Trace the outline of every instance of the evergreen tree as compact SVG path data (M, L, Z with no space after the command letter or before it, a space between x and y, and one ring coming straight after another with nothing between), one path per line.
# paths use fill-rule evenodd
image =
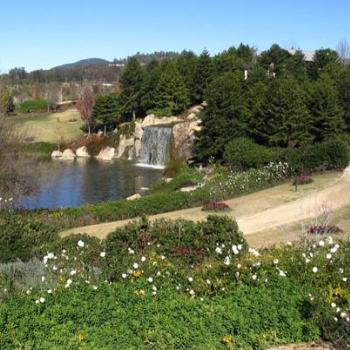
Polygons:
M180 56L176 59L176 65L178 70L182 76L189 94L189 98L190 98L192 104L195 103L194 100L195 78L195 71L197 63L198 58L197 57L192 51L183 51Z
M161 75L156 89L155 98L155 104L158 113L167 115L172 114L176 114L180 113L185 110L188 105L189 101L188 95L188 91L181 75L173 62L166 63L166 65L164 70Z
M199 57L195 70L194 78L193 101L195 103L199 103L203 102L205 93L206 90L213 78L213 66L211 58L207 50L204 50Z
M122 103L123 105L124 113L132 115L134 121L136 117L136 113L140 110L141 104L141 91L143 76L143 72L141 66L139 62L136 58L130 58L128 61L120 79L121 87L122 91L121 96Z
M162 72L162 68L158 61L151 61L147 66L144 75L144 77L141 88L141 107L146 113L151 110L155 108L155 99L156 89Z
M313 121L313 132L316 141L321 141L327 138L327 137L336 135L340 133L344 130L344 112L341 106L337 89L334 83L328 75L323 74L318 81L312 84L310 93L309 106Z
M344 111L344 118L347 132L350 132L350 67L349 67L344 70L339 79L338 83L338 87L339 95L342 105L342 107Z
M322 49L316 51L313 58L313 62L310 64L309 71L310 78L314 80L318 79L322 73L326 73L325 72L326 67L330 65L337 66L341 66L340 59L337 52L333 50L329 49Z
M279 77L284 74L285 74L287 66L288 61L292 55L288 51L283 49L277 44L273 44L269 50L263 51L260 55L258 59L258 63L271 73L275 73Z
M121 120L121 112L120 97L113 95L101 95L96 98L95 104L93 108L92 115L95 123L101 126L105 126L107 130L111 130L115 128L119 124Z
M198 140L195 149L196 158L201 161L207 161L211 158L222 161L225 145L232 139L239 136L243 136L247 134L247 105L243 85L244 85L243 76L239 73L227 73L222 76L215 78L209 86L207 90L206 99L208 106L202 113L202 129L198 136Z
M307 106L306 93L294 78L281 78L271 82L267 97L268 102L265 107L264 116L267 130L269 130L268 138L270 145L274 146L291 147L312 141L311 130L311 118Z
M14 112L15 108L14 101L13 103L13 98L11 94L9 89L5 88L0 92L0 114L6 115L7 116Z
M213 58L213 62L216 76L229 72L234 72L239 71L243 72L244 68L244 61L243 59L238 57L237 52L237 50L233 47L232 47L227 50L217 55Z

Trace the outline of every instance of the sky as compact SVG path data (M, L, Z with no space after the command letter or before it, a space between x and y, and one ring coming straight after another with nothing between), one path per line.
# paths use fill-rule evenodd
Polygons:
M0 8L1 17L0 24L0 73L5 72L14 67L24 67L29 71L41 68L45 69L86 58L95 57L108 59L121 58L140 52L147 53L155 51L180 51L187 49L199 53L205 48L213 55L231 46L238 46L241 42L254 46L260 51L265 50L275 43L287 48L293 46L307 51L325 47L335 48L340 39L350 39L350 0L185 0L62 0L58 1L46 0L2 0Z

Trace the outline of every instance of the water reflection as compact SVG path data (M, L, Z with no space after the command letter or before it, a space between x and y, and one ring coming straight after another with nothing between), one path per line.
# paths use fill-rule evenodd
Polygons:
M78 159L72 162L56 161L49 162L43 165L42 173L40 176L40 187L38 192L32 196L26 197L21 201L20 206L27 209L48 208L53 209L63 207L78 207L86 204L90 204L117 199L124 198L140 191L141 187L149 187L161 177L161 171L154 169L137 167L132 161L122 161L118 160L110 162L103 162L92 159Z

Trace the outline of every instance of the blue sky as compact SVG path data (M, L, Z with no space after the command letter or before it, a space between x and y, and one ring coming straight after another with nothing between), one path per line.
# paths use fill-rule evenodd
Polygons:
M0 37L1 46L0 55L0 73L16 66L24 66L28 70L51 67L89 57L98 57L109 59L130 55L136 52L150 52L158 50L174 50L191 49L198 53L206 47L212 54L242 42L255 46L262 51L276 42L285 47L293 45L302 49L315 49L323 47L335 48L339 40L345 38L350 41L350 0L211 0L63 0L57 1L45 0L14 0L1 2Z

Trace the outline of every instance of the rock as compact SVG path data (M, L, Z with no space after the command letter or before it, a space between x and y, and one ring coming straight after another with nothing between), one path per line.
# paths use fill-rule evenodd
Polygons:
M63 153L62 152L58 150L54 150L51 154L51 157L54 158L62 158Z
M104 160L108 161L113 159L115 154L115 148L113 147L107 147L103 149L102 149L96 158L100 160Z
M205 108L206 107L208 106L208 103L205 101L204 100L201 104L201 106Z
M66 149L62 154L62 155L61 159L64 160L74 160L75 158L75 153L70 149Z
M191 113L197 114L202 110L203 110L204 107L201 105L195 105L197 106L192 106L194 107L190 108L188 112Z
M167 183L169 183L174 179L172 178L166 178L163 180Z
M195 139L193 128L195 124L191 124L193 123L188 121L186 122L176 124L173 128L173 144L172 155L171 155L173 159L178 159L187 160L192 158L192 152L193 146Z
M191 120L196 118L196 114L194 113L190 113L187 117L188 120Z
M137 139L136 139L134 145L135 157L138 158L140 157L141 153L141 140Z
M137 139L141 140L143 135L143 132L142 123L138 122L135 123L134 138Z
M118 148L116 152L116 158L121 158L126 155L127 159L129 155L128 153L128 149L133 146L134 146L134 142L135 142L133 137L127 139L125 135L120 135Z
M85 146L81 146L83 147L79 147L76 151L76 156L79 157L86 158L90 157L89 152L88 154L87 147Z
M156 117L152 114L147 116L146 116L142 123L142 127L143 129L147 126L153 125L172 124L176 123L182 120L175 116L167 117Z
M197 188L197 186L188 186L180 188L180 190L178 191L183 192L192 192L196 190Z
M133 195L126 198L126 200L130 201L140 199L141 197L141 195L137 193Z

